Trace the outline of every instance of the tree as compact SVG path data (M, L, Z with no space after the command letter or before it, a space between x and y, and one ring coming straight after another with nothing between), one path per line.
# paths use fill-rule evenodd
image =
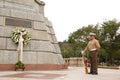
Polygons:
M73 48L72 50L71 44L67 43L69 42L63 41L65 42L59 42L59 44L61 51L63 57L66 58L72 57L73 56L72 52L73 54Z
M89 40L89 33L92 32L96 33L97 36L95 37L99 40L101 47L101 48L98 54L99 56L99 61L101 62L105 62L109 64L110 65L114 64L114 63L118 65L120 65L120 48L119 50L120 46L120 33L118 33L119 31L120 26L120 22L116 21L118 20L113 19L113 20L106 21L101 24L102 25L97 24L94 26L95 25L91 25L85 26L70 34L68 38L68 41L62 42L62 47L61 45L62 54L64 55L68 55L63 57L77 57L82 55L80 53L82 49L84 49L87 44Z
M114 60L114 56L116 52L118 49L117 47L119 43L116 42L116 39L118 39L117 36L118 38L118 33L117 32L120 26L120 22L116 22L118 21L114 19L115 20L112 20L106 21L102 23L102 34L104 35L102 39L103 39L102 42L102 47L107 50L105 51L110 54L108 54L109 62L111 64L113 64Z
M98 25L93 26L95 25L89 25L85 27L83 27L72 33L70 35L68 39L68 43L70 43L73 48L72 48L74 52L75 55L76 53L76 58L78 56L82 56L80 52L82 51L80 50L83 50L87 44L87 43L89 40L89 33L92 32L97 33L95 34L100 35L99 30L99 25L97 24ZM99 38L99 36L96 37Z
M95 34L99 35L99 31L98 27L99 29L98 23L97 25L93 26L95 25L89 25L85 27L85 26L79 29L71 34L70 35L68 39L69 44L70 43L81 42L88 42L89 40L89 33L92 32L97 33ZM97 38L98 38L98 37L97 36Z

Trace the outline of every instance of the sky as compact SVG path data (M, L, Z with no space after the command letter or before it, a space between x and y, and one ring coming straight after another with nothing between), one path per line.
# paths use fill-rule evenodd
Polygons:
M102 23L103 21L110 20L114 19L114 18L118 20L119 22L120 20L120 0L41 0L44 1L46 3L45 8L45 16L49 18L48 19L52 22L55 33L58 41L62 41L67 40L69 35L74 31L75 31L80 28L84 26L86 26L90 24L92 24L94 25L98 23Z

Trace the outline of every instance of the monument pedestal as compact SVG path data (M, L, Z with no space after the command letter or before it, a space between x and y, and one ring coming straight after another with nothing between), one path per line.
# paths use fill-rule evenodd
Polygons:
M38 70L36 71L41 70L59 70L66 69L69 67L67 65L63 64L25 64L24 72L25 71L34 71ZM0 71L14 71L15 69L15 64L0 64Z
M57 41L53 27L51 21L48 20L44 15L44 2L43 2L39 0L0 0L0 40L0 71L3 70L14 70L14 65L18 60L17 46L13 41L12 43L11 34L13 30L15 30L16 26L18 28L24 28L28 30L32 35L32 40L30 44L26 47L24 47L23 54L23 62L25 65L25 70L55 70L66 69L67 67L64 62L63 58L62 58L60 49Z

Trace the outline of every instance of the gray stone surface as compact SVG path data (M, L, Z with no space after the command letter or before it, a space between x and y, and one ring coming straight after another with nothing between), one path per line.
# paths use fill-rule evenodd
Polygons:
M53 42L53 40L51 35L49 34L48 33L49 40L52 44Z
M0 63L3 63L3 59L4 51L2 50L0 50Z
M3 64L15 64L18 60L18 56L17 58L18 55L16 51L10 51L0 50L0 63Z
M4 25L4 18L0 16L0 25Z
M57 53L56 50L55 46L53 46L55 45L51 43L52 48L52 52L55 53Z
M36 22L38 21L34 22L34 29L41 30L46 30L46 27L44 22Z
M27 19L27 12L24 11L24 12L20 10L18 10L12 9L11 12L11 17L15 17L20 18Z
M10 50L17 50L17 45L13 42L11 38L7 38L7 49Z
M44 58L45 60L44 56L45 52L37 52L37 64L44 64Z
M0 49L6 49L6 38L0 38Z
M37 60L38 58L37 62L38 60L38 64L58 64L56 58L57 60L56 56L57 57L55 54L47 52L37 52L37 58L38 56Z
M52 55L54 53L44 53L43 63L46 64L53 64Z
M2 0L0 0L0 7L4 7L4 1Z
M55 54L57 55L58 63L59 64L64 64L65 63L61 54Z
M32 12L28 12L27 15L27 19L33 20L37 20L34 18L36 17L36 13ZM40 20L40 19L39 18L39 20Z
M49 57L52 61L53 64L64 64L64 61L61 55L62 54L53 54L49 55L51 57ZM46 59L47 61L47 58Z
M58 44L57 40L55 36L56 35L53 35L49 34L48 36L51 43Z
M2 26L0 26L0 36L4 36L4 27Z
M43 15L44 17L44 9L43 11L44 7L43 9L44 6L41 5L36 2L36 4L34 4L34 8L36 9L37 13L39 13ZM41 1L39 0L38 0L39 2ZM35 1L36 1L37 0L35 0Z
M29 13L28 11L27 16L28 14L27 19L38 21L44 21L45 20L43 16L41 14L30 12Z
M15 64L18 59L17 45L12 41L11 36L13 29L14 31L16 27L20 28L19 26L13 27L15 26L9 26L5 25L5 18L8 17L13 17L17 19L23 20L27 20L32 21L33 25L33 27L31 28L26 28L32 35L32 39L30 43L27 47L24 47L23 55L23 59L24 63L29 64L62 64L63 62L61 54L58 53L60 53L60 49L57 43L57 40L55 36L55 31L54 33L53 27L51 21L48 20L44 15L44 5L40 4L35 2L35 0L0 0L0 36L0 64ZM21 28L25 28L25 27L23 27Z
M17 51L5 51L5 54L8 54L8 59L6 59L7 62L6 61L6 65L7 63L12 64L15 64L18 60L18 55ZM8 60L9 61L7 61L7 60Z
M9 27L0 26L0 33L1 31L0 36L5 37L11 37L11 35L12 31L16 28L12 27L7 26Z
M61 53L60 48L58 44L54 44L54 45L56 52L57 53Z
M36 11L34 7L32 6L34 5L29 5L17 3L8 1L5 1L4 4L5 9L6 8L13 9L26 11L30 11L35 12ZM22 1L24 0L20 0Z
M52 39L53 43L59 44L58 43L57 39L55 35L50 36L52 37Z
M5 0L3 1L8 1L9 2L21 4L28 5L32 5L34 2L34 0Z
M45 19L46 24L48 27L52 27L52 25L51 21L49 21L46 17Z
M5 49L11 50L15 50L16 52L17 48L18 45L13 42L11 38L7 38L6 45L7 43L7 48ZM30 50L31 44L27 45L29 46L23 48L23 50Z
M23 50L26 51L30 51L31 49L30 50L31 46L31 42L30 44L27 45L29 46L24 46Z
M50 29L47 25L46 27L47 33L51 34Z
M1 64L3 64L10 63L8 59L9 56L8 53L4 52L6 51L0 51L2 52L1 57L2 55L1 60Z
M2 8L0 8L0 15L6 16L10 16L11 12L10 14L10 9Z
M57 55L58 54L53 54L51 58L53 59L53 63L56 64L60 64L58 59L59 59Z
M50 29L50 33L54 35L55 33L52 27L50 28L48 29Z
M48 33L45 31L40 31L34 30L30 30L30 31L32 35L32 39L41 40L48 40Z
M53 50L53 48L50 42L42 41L31 41L31 50L34 51L41 51L46 52L44 51L48 52L52 52Z
M9 37L10 39L12 31L15 30L15 27L13 27L7 26L9 27L5 27L4 30L4 35L5 37Z
M37 64L37 53L35 52L24 52L23 55L23 62L26 64Z

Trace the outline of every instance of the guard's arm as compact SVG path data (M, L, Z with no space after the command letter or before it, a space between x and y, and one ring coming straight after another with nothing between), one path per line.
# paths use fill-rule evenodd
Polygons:
M98 51L100 48L99 40L98 42L96 39L95 44Z
M88 49L88 44L90 43L88 43L83 52L83 55L85 55L85 53Z

